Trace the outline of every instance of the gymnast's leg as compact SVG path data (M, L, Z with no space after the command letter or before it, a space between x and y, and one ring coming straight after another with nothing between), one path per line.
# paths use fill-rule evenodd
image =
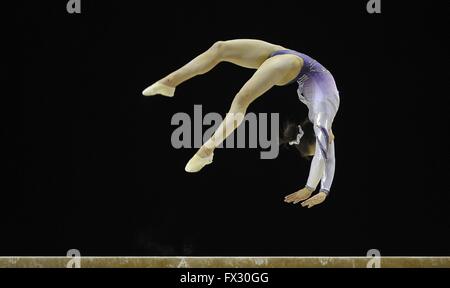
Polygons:
M174 95L175 89L178 85L195 76L203 74L209 71L222 61L230 62L243 67L257 69L269 56L272 52L286 48L260 40L250 39L235 39L237 40L220 41L216 42L207 50L179 69L171 73L147 88L143 91L143 95L150 96L159 94L170 97Z
M206 165L211 163L214 149L220 145L243 121L247 107L256 99L275 85L281 86L286 84L297 76L303 63L299 57L292 55L278 55L267 59L257 70L236 95L226 116L213 135L198 151L187 164L185 168L186 172L196 172L200 170Z

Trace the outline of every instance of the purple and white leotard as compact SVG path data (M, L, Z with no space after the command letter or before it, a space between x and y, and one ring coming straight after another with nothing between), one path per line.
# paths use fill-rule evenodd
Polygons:
M321 185L320 191L328 194L330 190L334 175L335 167L335 161L334 140L330 144L329 140L332 123L337 112L340 103L339 94L332 74L318 62L312 58L302 53L292 50L279 50L271 54L270 57L283 54L293 54L303 59L303 65L299 74L291 83L298 82L298 87L297 91L299 99L309 108L308 117L313 124L316 137L316 147L314 156L311 165L309 175L307 182L308 187L315 190L320 181Z

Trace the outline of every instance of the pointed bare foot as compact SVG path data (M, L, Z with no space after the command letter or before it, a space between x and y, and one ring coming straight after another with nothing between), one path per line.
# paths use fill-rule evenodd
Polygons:
M185 171L190 173L194 173L199 171L205 166L212 163L213 157L213 149L209 149L205 147L203 147L199 149L199 150L189 161L185 167Z
M174 96L175 88L176 87L171 87L162 83L159 81L153 84L145 89L142 93L145 96L164 95L162 96L172 97Z

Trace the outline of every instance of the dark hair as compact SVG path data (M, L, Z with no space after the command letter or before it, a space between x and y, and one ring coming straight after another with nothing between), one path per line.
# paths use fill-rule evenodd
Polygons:
M311 145L315 145L316 140L312 122L311 123L307 117L305 120L300 123L290 120L285 121L280 132L280 145L291 146L289 143L291 141L295 141L299 132L298 124L302 127L304 134L301 139L299 144L292 144L300 153L303 158L307 159L311 159L312 157L308 155L309 148Z

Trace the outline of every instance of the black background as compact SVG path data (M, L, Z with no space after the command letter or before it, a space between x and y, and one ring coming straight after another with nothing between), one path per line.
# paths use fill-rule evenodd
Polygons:
M82 1L82 14L66 13L66 1L28 1L15 8L8 39L6 88L12 88L2 97L3 137L3 166L1 255L64 255L68 249L77 248L85 255L175 255L364 256L369 249L376 248L384 255L449 255L449 209L447 129L439 127L446 115L437 111L445 105L440 69L444 65L436 53L442 52L443 35L428 26L425 16L430 10L410 4L396 9L383 0L382 15L367 14L365 1L223 2ZM334 124L337 164L331 195L322 205L309 209L284 204L283 197L304 186L310 165L292 150L282 150L276 160L259 160L260 149L220 149L215 154L214 164L194 175L185 173L183 168L196 149L174 149L170 143L172 115L177 112L193 113L193 104L202 104L204 112L226 113L233 96L254 72L224 62L209 73L186 82L177 88L176 98L144 97L140 93L145 87L181 66L217 41L237 38L260 39L303 52L317 59L333 73L340 91L341 105ZM306 116L306 110L298 100L294 85L274 88L250 106L248 112L279 112L282 118ZM431 23L443 26L444 18L435 16Z

